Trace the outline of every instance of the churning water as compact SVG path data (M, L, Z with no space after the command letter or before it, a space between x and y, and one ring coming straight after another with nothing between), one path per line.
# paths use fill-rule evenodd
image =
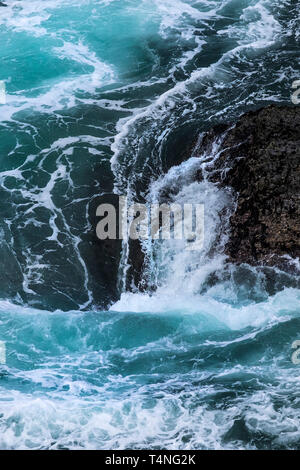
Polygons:
M190 159L179 165L173 158L180 143L220 122L233 122L241 113L270 103L290 103L291 83L299 77L299 6L296 0L273 0L6 0L8 7L0 7L1 56L0 79L6 81L6 104L0 105L0 341L6 342L6 364L0 366L0 447L6 449L122 449L126 448L211 449L300 448L300 419L299 368L291 362L291 344L300 334L300 294L298 278L272 270L266 272L246 266L236 267L225 265L224 246L227 231L218 214L232 209L234 195L206 181L195 182L191 175L214 155ZM150 280L157 288L155 292L133 293L117 291L109 274L108 262L95 255L95 237L91 214L94 202L101 194L113 192L154 202L162 188L173 189L173 201L205 203L205 243L202 253L184 251L181 244L159 243L146 247Z

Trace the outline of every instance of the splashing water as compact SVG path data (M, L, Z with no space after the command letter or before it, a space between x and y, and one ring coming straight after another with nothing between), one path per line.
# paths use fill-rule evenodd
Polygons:
M183 143L218 123L234 121L242 112L271 103L289 103L292 82L299 78L299 13L295 1L249 0L97 0L6 1L8 8L0 8L1 56L0 79L6 83L6 104L0 105L0 253L2 264L0 275L0 340L6 343L6 364L0 366L0 449L122 449L127 448L214 449L300 448L299 370L291 361L291 344L300 334L298 278L271 269L267 273L245 265L238 268L225 264L226 227L220 213L231 213L235 195L206 181L195 182L194 174L215 158L212 154L178 163L177 156ZM143 293L118 292L109 274L109 262L98 256L91 213L99 195L114 192L153 203L164 190L178 203L192 202L205 203L205 244L202 252L185 252L181 243L160 242L144 247L148 258L147 273L157 290Z

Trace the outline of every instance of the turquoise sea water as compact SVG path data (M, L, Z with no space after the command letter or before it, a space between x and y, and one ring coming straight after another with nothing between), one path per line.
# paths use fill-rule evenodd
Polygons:
M291 83L299 78L299 6L297 1L207 0L6 0L8 7L0 7L0 79L6 82L7 102L0 107L0 339L6 343L6 364L0 366L0 448L5 449L141 449L215 449L300 448L300 420L299 367L291 363L292 344L300 335L300 301L299 276L251 268L226 266L223 248L227 234L218 217L221 210L231 211L234 195L207 182L195 183L191 175L207 161L193 158L170 170L183 143L217 123L234 121L242 112L272 103L290 103ZM196 201L205 203L205 243L202 253L186 252L180 244L162 243L149 248L150 276L156 292L126 293L122 281L126 266L126 246L123 250L118 283L112 281L109 255L100 256L95 235L94 210L100 194L114 192L152 201L161 190L173 190L175 203Z

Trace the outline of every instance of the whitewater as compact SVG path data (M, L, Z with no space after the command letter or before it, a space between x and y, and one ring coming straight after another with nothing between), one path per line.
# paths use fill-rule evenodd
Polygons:
M196 183L193 176L197 169L207 174L218 152L218 143L211 154L177 163L175 155L179 147L216 124L234 122L244 112L273 103L290 104L292 82L299 79L299 5L294 0L93 0L6 0L7 7L0 7L0 80L6 84L6 103L0 105L0 341L6 345L6 363L0 365L0 449L300 449L300 416L299 367L292 363L292 343L300 337L300 301L299 276L271 268L266 271L245 265L238 267L226 263L224 250L229 231L219 213L232 214L236 196L228 189L220 189L206 179ZM114 254L101 252L95 233L96 224L95 211L100 196L113 193L151 204L157 202L162 193L171 194L173 203L197 202L205 205L204 249L199 253L184 251L183 242L164 241L144 246L148 262L144 277L153 290L127 289L128 247L124 242L119 261ZM290 262L299 269L299 259Z

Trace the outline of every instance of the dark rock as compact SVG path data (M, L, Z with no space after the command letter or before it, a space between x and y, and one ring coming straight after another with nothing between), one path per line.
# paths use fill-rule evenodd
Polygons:
M230 220L230 237L226 250L230 260L239 263L274 265L282 266L286 263L282 257L286 255L296 258L300 256L300 107L270 106L242 116L235 126L221 127L215 128L205 135L197 153L208 151L217 137L221 140L218 160L211 172L210 178L223 186L231 186L237 195L236 208Z
M199 136L191 134L190 142L186 139L185 146L167 144L166 156L170 151L174 159L164 159L166 172L173 164L178 164L192 156L201 156L206 163L205 176L222 187L231 187L235 196L235 209L231 216L229 226L229 240L225 249L229 262L263 266L269 291L276 291L278 284L288 285L289 280L279 278L273 279L274 271L270 267L277 266L289 273L293 272L293 265L287 257L295 258L300 257L300 107L272 106L243 114L236 124L222 124ZM128 244L127 270L125 282L127 290L136 291L155 290L147 278L147 259L139 241L130 240ZM166 186L158 196L160 203L169 202L176 188ZM203 180L202 171L191 177L197 180ZM228 221L228 215L226 210L221 217ZM120 258L117 255L114 271ZM245 281L245 274L241 273L242 277ZM217 157L211 158L214 153Z
M149 289L150 287L149 285L143 277L145 265L145 255L142 248L141 244L139 240L129 240L128 245L128 256L127 261L128 265L128 269L126 273L126 290L131 291L138 290L142 292Z
M101 218L96 215L97 207L103 204L110 204L116 209L118 222L118 208L119 198L116 194L106 193L92 200L89 209L89 221L92 229L86 233L82 234L82 243L80 247L80 251L87 267L89 278L89 287L93 294L93 299L98 308L103 308L111 302L117 301L120 296L119 285L119 268L121 259L122 241L118 239L113 239L99 240L96 233L96 227ZM119 230L118 224L116 229Z

